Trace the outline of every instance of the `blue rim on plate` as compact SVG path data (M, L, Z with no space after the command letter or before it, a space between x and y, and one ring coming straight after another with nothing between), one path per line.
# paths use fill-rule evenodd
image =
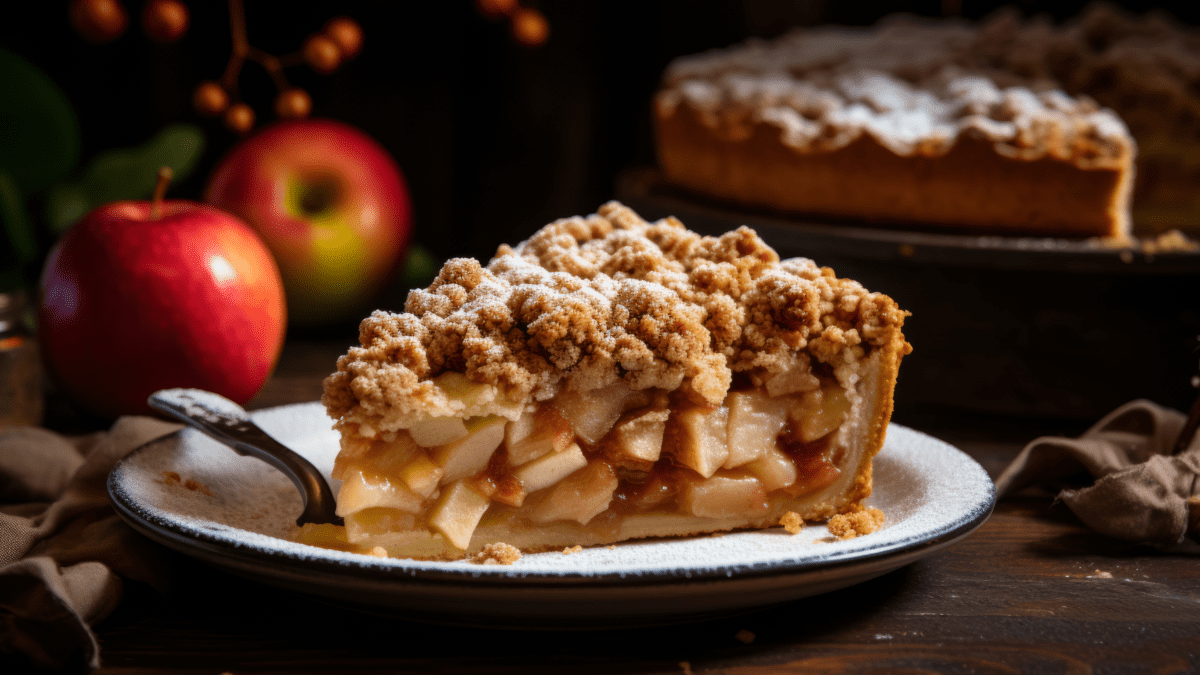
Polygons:
M314 548L240 528L243 523L218 511L197 516L160 495L171 495L156 477L163 467L186 459L194 469L210 471L208 480L219 488L258 490L261 479L239 474L244 469L270 472L188 428L142 446L120 461L109 475L108 490L115 511L136 530L162 544L218 568L327 601L369 611L441 623L492 625L501 620L511 627L556 628L623 626L693 620L765 607L856 584L908 564L957 542L984 523L995 505L995 490L984 469L955 447L894 423L876 463L876 493L870 500L898 519L877 533L846 542L823 543L810 537L828 532L812 524L796 536L774 531L734 532L718 539L703 537L628 542L611 551L598 546L570 556L553 553L526 556L514 566L382 559ZM302 454L305 437L330 424L319 404L304 404L255 412L256 422ZM724 548L695 563L686 557L718 546ZM336 453L336 436L324 435L322 451ZM178 493L205 504L200 494ZM911 488L928 494L901 494ZM738 561L743 546L747 560Z

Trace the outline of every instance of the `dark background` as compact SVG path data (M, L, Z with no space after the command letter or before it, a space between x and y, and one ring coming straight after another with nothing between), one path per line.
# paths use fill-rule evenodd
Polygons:
M246 9L250 43L277 55L294 52L333 15L348 15L364 26L365 42L361 54L331 75L318 75L303 65L287 69L288 79L312 93L315 116L343 120L364 129L393 153L407 176L415 208L416 239L439 257L469 255L487 259L499 243L517 241L555 217L589 213L613 195L614 178L623 168L654 163L649 104L665 65L674 57L732 44L749 36L774 36L791 26L829 23L865 26L898 9L925 16L953 14L976 20L1008 3L1028 15L1044 13L1062 21L1076 14L1086 3L994 2L912 2L792 0L525 1L547 15L552 35L542 48L528 49L511 40L507 22L484 19L470 0L306 2L247 0ZM65 0L20 3L20 20L0 20L0 44L42 68L65 90L82 124L82 166L101 150L143 143L169 122L192 122L203 126L209 142L199 170L171 191L173 196L198 199L209 171L238 138L217 120L200 117L190 106L194 85L221 77L231 48L226 2L190 0L191 26L181 41L163 47L142 34L138 19L144 0L124 0L131 22L124 36L102 47L88 44L69 27ZM242 70L241 94L268 123L275 89L261 69L251 62ZM1192 24L1200 20L1200 2L1174 15ZM1145 5L1125 3L1140 14Z
M868 25L895 11L979 20L1007 4L1029 17L1042 13L1062 22L1078 14L1087 2L1018 2L775 0L522 1L545 12L551 28L550 40L537 49L522 47L510 37L508 22L484 19L471 0L303 2L245 0L250 44L277 55L293 53L333 16L348 15L363 25L363 52L331 75L318 75L303 64L287 69L288 80L312 94L314 116L342 120L369 132L393 154L407 176L414 206L415 240L441 259L459 255L488 259L502 242L516 243L553 218L590 213L614 195L614 183L621 170L654 164L650 103L666 64L678 56L729 45L751 36L772 37L794 26L823 24ZM915 313L905 332L920 351L908 358L900 403L927 402L994 411L1092 419L1139 395L1186 410L1195 394L1188 381L1195 370L1197 321L1193 303L1180 305L1166 291L1179 285L1171 278L1046 273L1043 277L902 263L886 266L817 258L840 272L888 294ZM127 33L103 47L88 44L68 25L66 1L22 3L20 19L0 19L0 44L43 68L67 94L82 125L81 167L103 150L143 143L169 123L188 122L203 127L208 145L197 171L171 189L172 197L199 199L210 171L240 137L191 109L192 91L200 81L219 79L230 54L228 6L219 0L187 0L192 24L180 42L158 46L142 33L138 19L145 0L122 0L131 18ZM271 121L275 87L257 64L247 63L241 74L241 96L258 111L260 125ZM290 331L292 337L347 340L357 333L354 321L341 325ZM401 310L409 286L398 278L374 306ZM1167 11L1185 24L1200 25L1200 2ZM1123 5L1137 14L1162 10L1129 1ZM1130 361L1134 353L1150 353L1158 361ZM1165 317L1169 325L1146 323L1146 316ZM1183 277L1194 287L1196 274Z

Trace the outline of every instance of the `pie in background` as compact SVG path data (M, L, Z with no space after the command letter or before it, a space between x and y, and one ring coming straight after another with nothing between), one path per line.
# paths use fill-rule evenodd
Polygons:
M872 487L872 459L884 442L900 359L911 349L901 333L906 314L889 298L803 258L784 260L745 226L716 238L696 235L672 217L650 224L622 204L610 201L597 214L554 221L516 247L502 246L485 268L474 259L451 259L428 289L411 291L403 313L375 312L360 324L360 346L351 348L324 383L324 403L342 438L333 476L342 482L337 498L345 532L300 532L300 541L410 558L460 558L502 541L525 552L778 525L785 514L789 525L860 511Z
M1128 238L1131 231L1130 208L1137 145L1121 117L1084 94L1066 94L1055 80L1012 75L1031 53L1019 30L1004 20L981 29L962 22L930 22L897 16L869 30L832 27L794 30L773 41L752 40L740 45L677 59L669 65L654 104L658 159L667 180L700 193L755 206L888 224L910 224L1001 233ZM1038 23L1028 30L1044 38L1047 27ZM1048 51L1042 38L1039 59Z

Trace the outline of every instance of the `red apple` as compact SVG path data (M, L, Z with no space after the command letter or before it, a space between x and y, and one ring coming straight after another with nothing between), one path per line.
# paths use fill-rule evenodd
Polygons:
M279 264L287 294L289 318L294 324L319 324L360 316L394 271L403 253L411 230L409 195L401 172L385 149L365 134L345 124L326 120L297 120L275 124L238 145L216 168L205 195L207 201L244 219L264 238Z
M148 412L147 395L161 388L186 387L212 390L242 404L258 392L272 371L282 348L285 325L285 304L280 274L266 246L254 231L236 217L207 205L183 201L166 201L156 218L150 202L120 202L104 205L86 215L56 245L47 259L40 286L39 332L44 359L53 377L74 400L104 416Z

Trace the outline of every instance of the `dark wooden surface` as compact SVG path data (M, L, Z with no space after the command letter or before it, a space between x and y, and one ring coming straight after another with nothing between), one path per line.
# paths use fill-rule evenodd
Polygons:
M1061 506L1052 506L1049 497L1025 496L1000 502L993 516L976 532L948 550L858 586L748 614L694 624L632 630L553 633L432 626L367 615L325 605L220 572L179 556L175 586L166 596L132 584L118 610L96 627L102 647L103 673L163 672L230 673L348 672L365 673L729 673L1171 673L1200 671L1200 546L1165 553L1093 535ZM972 455L995 477L1024 443L1041 434L1079 432L1079 424L897 409L895 420L952 442ZM334 341L290 342L275 376L250 408L313 400L320 395L320 381L347 345ZM737 639L743 629L755 635L749 644Z

